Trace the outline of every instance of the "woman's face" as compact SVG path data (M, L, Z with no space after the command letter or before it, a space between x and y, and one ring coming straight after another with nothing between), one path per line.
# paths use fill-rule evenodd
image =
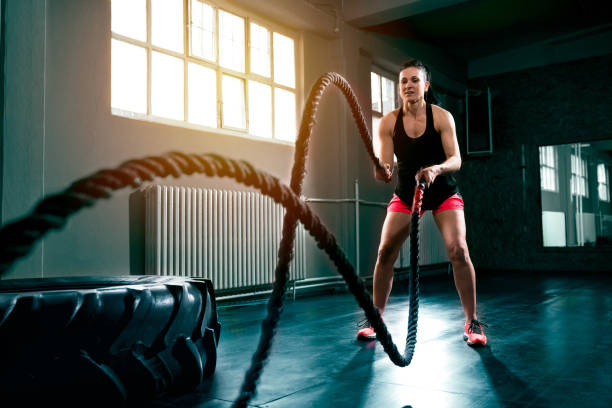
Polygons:
M414 103L424 99L424 93L428 90L430 83L425 78L425 73L422 69L415 67L409 67L402 70L399 75L399 87L400 95L404 103Z

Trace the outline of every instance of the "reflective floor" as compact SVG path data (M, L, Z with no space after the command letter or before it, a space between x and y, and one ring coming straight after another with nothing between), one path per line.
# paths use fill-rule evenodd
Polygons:
M469 348L462 339L463 316L451 276L422 278L417 343L414 359L408 368L395 367L377 342L365 343L355 340L356 323L364 317L353 297L349 293L324 294L287 301L269 362L259 383L258 393L250 405L260 407L395 407L400 408L487 407L612 407L612 275L565 275L518 273L491 273L478 276L478 298L479 318L488 324L489 346L477 349ZM191 393L176 397L166 397L155 402L155 407L229 407L236 396L258 340L260 323L265 314L265 304L218 309L222 327L217 367L214 377ZM403 351L407 324L408 297L406 288L397 283L384 316L396 343Z

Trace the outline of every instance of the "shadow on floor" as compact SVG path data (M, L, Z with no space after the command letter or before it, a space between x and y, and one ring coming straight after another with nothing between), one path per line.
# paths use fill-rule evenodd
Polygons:
M332 402L334 407L357 407L366 406L365 402L371 385L371 380L373 372L373 366L376 347L376 341L366 342L360 342L356 340L356 344L362 347L341 370L335 371L333 375L329 380L325 390L318 399L318 403Z
M517 401L525 402L525 405L537 398L539 394L529 384L507 368L505 364L496 357L490 347L486 347L474 348L478 353L481 358L488 377L498 397L498 401L501 406L509 408L516 407Z

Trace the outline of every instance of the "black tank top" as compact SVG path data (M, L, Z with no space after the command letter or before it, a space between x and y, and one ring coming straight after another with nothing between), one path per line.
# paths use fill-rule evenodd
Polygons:
M400 108L393 133L394 151L398 161L398 182L395 193L398 197L408 205L412 205L416 182L415 177L417 172L422 168L441 163L445 161L446 157L443 147L440 133L435 130L431 104L427 103L426 108L426 130L420 137L412 138L406 134L403 123L403 109ZM438 175L432 185L425 190L423 201L423 210L431 210L436 208L446 199L458 192L456 179L452 174Z

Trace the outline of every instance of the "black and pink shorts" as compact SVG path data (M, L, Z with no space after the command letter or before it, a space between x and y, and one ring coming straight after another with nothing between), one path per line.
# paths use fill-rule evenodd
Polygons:
M434 214L445 210L456 209L464 210L464 203L462 199L457 193L448 198L440 204L437 208L432 211ZM389 203L387 208L387 212L401 212L411 214L411 209L412 205L409 205L403 201L396 195L394 194L392 199ZM420 213L421 217L425 212L423 209Z

